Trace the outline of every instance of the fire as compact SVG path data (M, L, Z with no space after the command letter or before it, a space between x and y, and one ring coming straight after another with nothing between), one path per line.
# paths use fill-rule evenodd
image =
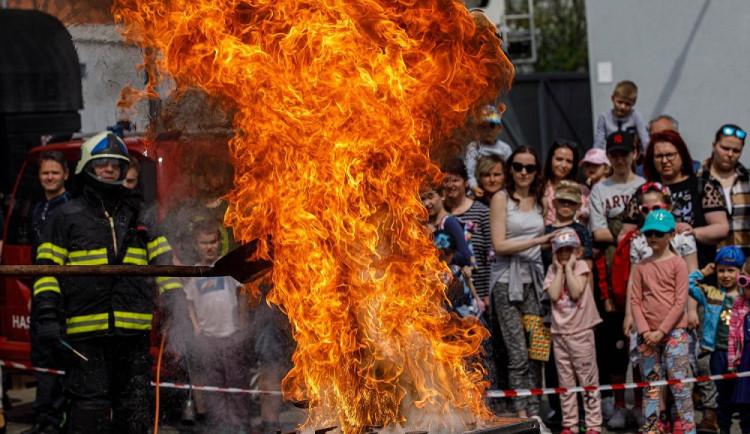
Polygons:
M446 271L423 223L426 217L417 193L422 180L439 174L429 155L475 110L509 88L514 70L501 51L493 26L454 0L116 0L114 14L126 38L142 47L154 66L148 69L151 89L167 78L179 88L198 88L219 99L234 112L235 137L228 143L236 172L227 220L241 241L271 237L274 263L270 300L288 314L297 343L292 370L284 381L285 398L310 402L307 426L338 425L343 432L361 432L367 424L450 432L461 431L491 417L481 398L486 385L477 357L487 332L476 322L447 314L440 275ZM259 256L268 257L269 244L264 242Z

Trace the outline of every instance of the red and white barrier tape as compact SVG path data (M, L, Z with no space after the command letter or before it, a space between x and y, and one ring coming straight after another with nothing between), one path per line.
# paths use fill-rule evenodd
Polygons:
M750 377L750 371L737 373L722 374L681 379L650 381L586 387L560 388L528 389L504 390L488 390L485 395L490 398L514 397L584 392L590 391L619 390L639 388L652 386L657 387L675 384L714 381ZM282 395L281 391L268 391L237 388L192 385L193 390L198 390L229 393L241 393L257 395ZM20 370L32 371L64 375L65 371L36 367L23 363L0 360L0 365ZM157 387L180 389L190 389L191 385L187 384L162 382ZM152 380L151 386L157 386Z
M496 398L522 396L545 395L569 393L593 391L633 389L636 388L664 386L673 384L712 381L750 377L750 371L745 372L696 377L681 379L640 382L584 387L562 388L529 389L504 390L491 390L486 393L486 397Z

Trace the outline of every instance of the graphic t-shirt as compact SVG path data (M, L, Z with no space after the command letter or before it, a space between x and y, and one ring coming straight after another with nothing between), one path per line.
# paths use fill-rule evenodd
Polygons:
M620 217L630 200L633 194L639 186L645 183L645 179L636 176L635 180L628 183L615 183L608 179L603 180L593 186L591 193L589 202L590 212L589 229L592 233L597 230L608 228L608 220Z
M551 332L555 334L571 334L592 328L602 321L598 313L588 278L585 278L584 289L578 300L573 300L570 296L570 292L566 282L563 283L563 287L560 298L558 301L552 303L551 319L552 317ZM585 275L591 271L585 261L577 259L573 272L577 276ZM544 282L544 291L548 290L557 272L556 267L554 264L549 267Z
M716 330L715 347L716 350L728 350L729 326L731 317L732 307L737 296L726 295L724 301L717 326Z
M238 289L241 285L237 280L227 276L222 277L206 277L190 278L184 288L187 300L194 304L196 317L202 334L209 337L226 337L230 336L239 330L238 305Z
M700 227L706 225L704 214L717 211L726 211L726 203L720 185L713 181L700 179L694 176L683 181L668 185L672 202L672 212L677 222L684 222L689 224L693 227ZM638 191L631 199L623 215L623 222L641 226L643 218L638 208L641 195ZM702 267L713 261L716 251L716 246L697 242L699 267Z

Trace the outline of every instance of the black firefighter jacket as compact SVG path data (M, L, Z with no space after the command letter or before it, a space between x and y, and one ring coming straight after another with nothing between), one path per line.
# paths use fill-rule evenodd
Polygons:
M172 250L164 236L154 236L154 228L147 227L140 217L141 204L138 196L118 190L124 199L117 201L110 200L112 196L86 185L81 196L58 208L45 228L36 256L38 264L82 265L126 264L130 265L171 264ZM33 287L33 297L40 319L52 317L64 323L64 329L68 339L74 341L96 336L138 335L150 333L155 306L154 287L156 283L160 296L170 298L184 296L179 279L172 277L99 276L81 277L46 276L35 280ZM167 305L173 305L169 300L165 300Z

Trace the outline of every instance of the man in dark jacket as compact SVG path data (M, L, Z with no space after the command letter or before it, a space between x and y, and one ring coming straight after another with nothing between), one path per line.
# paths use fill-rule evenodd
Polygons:
M67 277L46 276L35 280L33 291L39 340L58 346L65 340L89 360L67 354L69 361L66 371L65 392L70 400L69 430L74 433L110 432L125 433L147 432L149 424L148 393L152 360L149 354L149 338L155 304L154 283L175 318L186 317L184 294L179 279L114 276ZM129 163L128 152L122 140L112 133L104 132L84 141L76 173L76 186L83 186L81 195L59 208L45 229L37 253L37 264L80 265L128 264L133 265L164 264L171 261L171 248L164 237L154 236L141 217L140 198L122 185Z

